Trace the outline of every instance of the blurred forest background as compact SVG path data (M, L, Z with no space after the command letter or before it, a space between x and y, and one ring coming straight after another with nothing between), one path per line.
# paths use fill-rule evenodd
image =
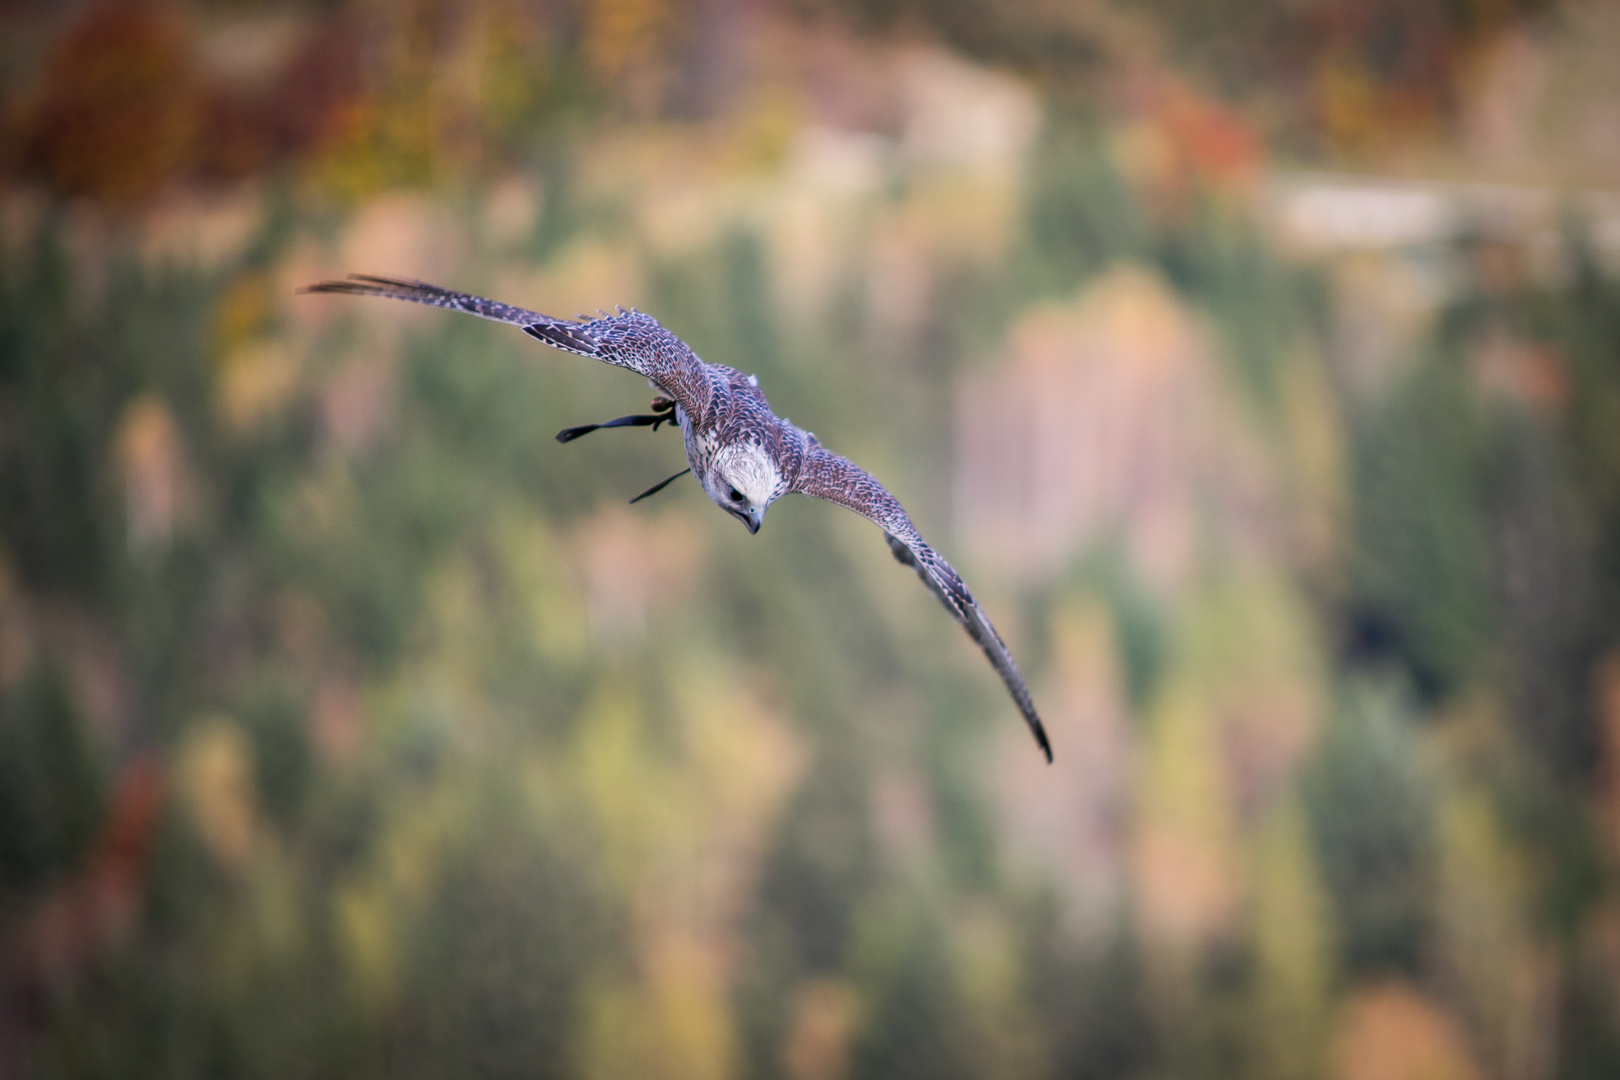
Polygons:
M0 2L0 1075L21 1077L1150 1078L1509 1080L1620 1076L1620 5L1544 0L356 0L72 3ZM678 436L612 431L559 447L557 429L645 408L646 386L491 324L404 305L294 295L297 287L352 271L415 276L563 316L624 303L653 312L706 358L758 374L775 407L881 476L978 591L1028 675L1057 750L1047 768L984 660L863 520L825 504L787 499L753 539L685 482L632 509L624 500L682 464Z

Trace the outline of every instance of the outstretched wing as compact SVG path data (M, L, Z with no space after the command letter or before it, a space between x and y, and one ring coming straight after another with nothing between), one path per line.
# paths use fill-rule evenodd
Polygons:
M582 325L470 294L450 290L415 280L352 274L346 280L321 282L306 288L301 292L383 297L430 305L471 314L489 320L519 326L527 333L552 346L632 370L644 375L648 374L637 352L603 348L597 323Z
M1049 762L1053 759L1050 743L1026 685L1000 636L955 570L922 539L899 502L868 473L841 456L812 445L791 490L840 504L873 521L885 531L891 550L899 561L914 568L926 585L982 649L1002 679Z

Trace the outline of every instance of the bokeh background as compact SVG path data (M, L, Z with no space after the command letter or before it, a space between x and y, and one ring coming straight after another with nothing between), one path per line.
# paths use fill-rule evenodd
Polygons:
M0 1065L5 1077L1163 1078L1542 1080L1620 1076L1620 6L1531 0L460 0L6 2L0 10ZM708 359L757 373L774 406L882 477L979 592L1030 679L1057 751L1046 767L989 666L866 522L826 504L787 499L751 539L686 480L633 509L625 499L683 464L678 437L632 429L559 447L556 429L645 408L641 381L541 348L510 329L407 305L295 295L296 287L351 271L415 276L561 315L624 303L653 312Z

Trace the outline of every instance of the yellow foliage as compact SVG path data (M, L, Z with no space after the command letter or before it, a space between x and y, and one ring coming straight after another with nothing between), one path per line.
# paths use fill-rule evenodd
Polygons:
M1438 907L1440 956L1448 981L1488 1060L1507 1071L1513 1062L1535 1055L1526 1045L1554 1006L1539 972L1539 949L1527 917L1526 902L1530 884L1524 868L1510 844L1484 791L1465 788L1447 792L1439 811L1440 886Z
M582 663L592 645L578 575L563 546L558 544L544 520L527 509L505 508L497 514L494 532L510 592L509 599L520 615L520 623L536 653L556 662L571 665Z
M391 916L392 903L373 886L350 885L339 889L332 898L339 941L346 956L346 966L365 1005L375 1011L381 1011L393 997L398 985L398 960L399 930Z
M1256 1075L1278 1080L1299 1080L1319 1076L1332 978L1331 912L1315 867L1306 822L1298 804L1291 801L1277 808L1257 836L1251 919L1257 971Z
M1176 959L1207 943L1230 925L1238 880L1235 862L1236 827L1215 718L1193 685L1179 678L1167 688L1150 712L1133 841L1132 862L1142 926L1150 947Z
M322 152L314 158L307 176L320 188L349 201L359 201L393 187L429 184L443 165L451 164L439 151L437 114L431 94L421 88L399 95L357 103L342 111Z
M266 342L234 351L221 363L215 397L215 408L229 429L239 434L249 432L281 411L298 394L302 371L298 352L279 342Z
M271 293L272 283L269 275L262 271L251 271L238 276L215 304L215 357L225 357L266 330L268 321L274 310L274 299Z
M254 785L252 748L238 726L226 717L211 717L196 724L180 749L178 770L182 789L195 827L212 855L228 868L243 870L254 853L260 833Z
M1357 60L1346 54L1324 60L1316 75L1315 93L1320 106L1323 126L1330 138L1341 146L1354 149L1374 143L1380 135L1380 88L1376 77Z
M1044 1072L1039 1031L1024 997L1024 972L1016 934L997 910L977 904L956 921L952 935L955 979L966 1007L967 1042L974 1062L970 1075L1012 1080L1041 1076Z
M622 78L631 72L632 67L651 63L659 46L668 41L678 28L677 18L669 0L587 0L584 52L599 75L610 81Z
M1280 467L1293 523L1292 546L1309 570L1331 571L1348 522L1346 444L1325 363L1315 355L1300 350L1280 368L1281 445L1272 456Z

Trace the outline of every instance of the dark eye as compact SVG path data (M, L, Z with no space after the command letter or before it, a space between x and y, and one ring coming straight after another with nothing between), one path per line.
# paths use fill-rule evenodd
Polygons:
M740 503L745 502L745 497L741 492L734 488L732 488L729 493L729 497L733 502Z

